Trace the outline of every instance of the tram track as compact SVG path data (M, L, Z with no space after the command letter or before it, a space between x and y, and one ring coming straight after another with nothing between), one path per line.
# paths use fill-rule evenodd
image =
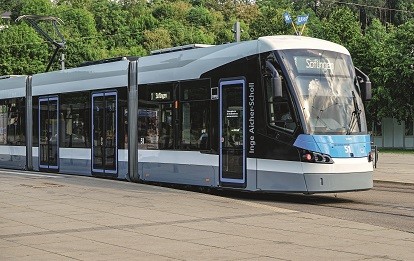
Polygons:
M410 233L414 233L414 201L411 199L414 192L414 184L378 181L380 182L375 181L373 189L366 191L332 194L309 194L311 195L288 193L252 193L231 191L211 190L204 191L198 187L179 186L163 185L177 189L196 191L223 197L231 198L244 201L247 204L253 204L260 207L272 209L283 209L307 213L363 223L374 225L386 228L394 229ZM35 174L29 173L31 176L22 175L31 178L56 178L52 175ZM73 182L78 179L70 179L66 178L58 180L64 182ZM5 171L9 174L16 174L13 172Z
M414 193L414 184L406 183L401 183L382 181L376 181L373 190L384 191L396 192L403 193Z
M220 193L225 196L253 202L270 206L283 208L296 211L314 214L374 225L406 232L410 233L414 233L414 204L412 197L414 190L414 185L412 184L385 182L380 181L374 183L374 188L368 191L346 193L330 194L315 194L311 195L295 194L267 194L226 192Z
M323 205L323 207L328 207L338 209L350 210L357 211L368 212L378 214L390 215L394 216L405 217L409 217L414 218L414 208L408 208L397 206L392 206L390 207L394 209L401 209L409 211L413 211L413 213L412 215L408 214L402 214L384 211L366 210L357 208L340 206L328 205ZM387 208L391 206L385 205L375 204L361 204L361 206L365 206L370 205L372 206L383 207ZM320 206L322 205L315 204L313 205Z

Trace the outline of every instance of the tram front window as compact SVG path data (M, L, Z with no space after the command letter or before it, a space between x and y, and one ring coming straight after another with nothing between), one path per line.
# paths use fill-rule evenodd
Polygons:
M319 50L288 50L281 53L284 62L288 70L290 78L296 90L305 122L307 133L312 134L346 134L367 133L365 115L361 98L359 93L353 65L350 56L341 53Z

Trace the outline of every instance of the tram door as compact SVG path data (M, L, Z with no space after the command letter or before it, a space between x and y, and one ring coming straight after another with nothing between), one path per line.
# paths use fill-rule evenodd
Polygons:
M220 183L222 186L241 187L246 187L246 174L245 137L244 102L244 98L245 80L230 80L228 81L220 81L220 135L221 139L220 144Z
M59 113L58 102L58 96L48 97L39 98L39 168L45 170L58 170L59 168L58 161L59 163L59 124L58 117Z
M116 175L117 171L117 92L102 92L92 94L92 142L92 171L94 175Z

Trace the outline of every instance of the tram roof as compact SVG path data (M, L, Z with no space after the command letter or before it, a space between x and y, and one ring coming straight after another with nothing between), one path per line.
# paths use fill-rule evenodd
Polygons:
M344 47L338 44L328 41L316 38L302 36L282 35L278 35L276 36L267 36L258 38L258 41L264 45L268 46L269 50L280 50L303 49L318 49L332 51L342 53L348 55L350 55L349 51Z
M138 58L139 84L145 84L193 79L197 79L204 73L221 66L248 56L255 55L264 52L279 50L304 49L320 49L334 51L349 55L348 50L342 46L334 43L319 39L300 36L265 36L252 41L237 42L212 46L203 45L202 48L185 48L175 47L173 51L165 52ZM33 75L33 95L41 95L53 92L69 92L102 88L112 88L116 87L127 86L128 82L128 70L130 59L124 59L93 63L81 67Z
M100 63L91 65L56 71L37 74L32 76L32 91L34 96L39 95L45 95L55 93L61 93L100 89L122 87L128 85L128 74L129 60L123 60L105 63Z
M213 69L245 57L265 52L279 50L306 49L318 49L339 52L349 55L349 51L343 46L327 41L314 38L299 36L265 36L256 40L246 41L193 49L163 53L151 56L141 57L138 64L140 75L138 78L140 84L159 82L174 81L199 78L202 74Z
M24 97L26 92L26 82L27 76L25 75L9 75L5 76L0 76L0 99L4 99L16 97Z

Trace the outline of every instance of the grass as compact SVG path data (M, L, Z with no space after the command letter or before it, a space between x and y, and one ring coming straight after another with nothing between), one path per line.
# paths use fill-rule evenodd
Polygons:
M414 149L405 149L389 148L378 148L378 151L381 153L388 153L405 154L414 154Z

